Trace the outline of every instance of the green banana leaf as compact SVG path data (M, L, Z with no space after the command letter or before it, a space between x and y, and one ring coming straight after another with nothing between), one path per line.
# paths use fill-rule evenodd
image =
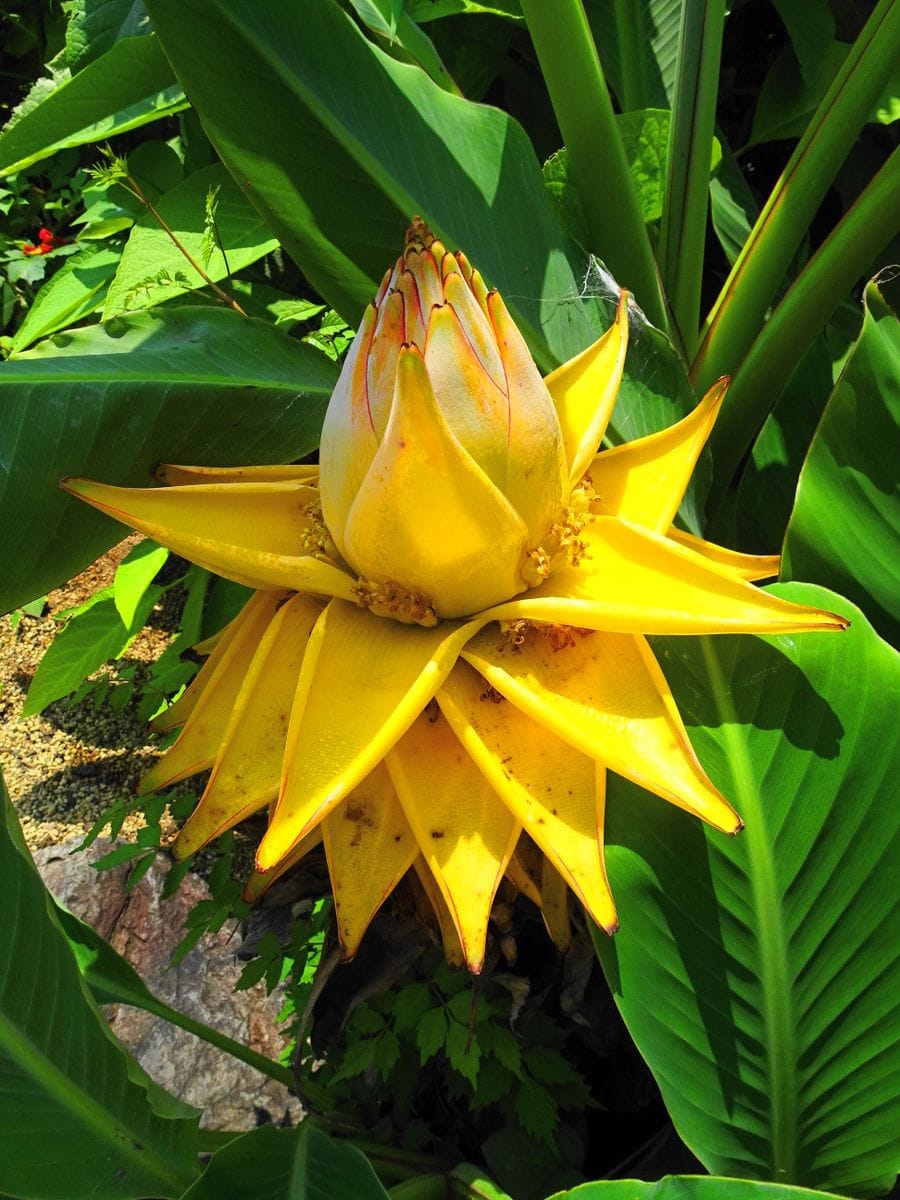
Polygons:
M141 0L73 0L68 7L69 18L66 29L66 61L73 72L81 70L123 38L147 33L149 26L149 20Z
M158 461L234 464L295 460L316 447L325 405L338 375L336 366L321 353L264 322L244 318L229 309L183 307L158 309L58 336L0 366L3 414L0 430L0 501L5 539L4 570L0 586L0 612L8 611L73 576L123 536L123 527L62 493L56 485L63 476L84 473L107 482L148 486Z
M735 541L750 552L770 553L782 546L795 501L798 476L834 384L833 360L839 352L821 335L799 361L789 381L755 440L738 485L734 516L736 526ZM730 541L727 532L723 540Z
M785 539L782 578L816 579L840 591L863 607L880 633L897 645L900 634L900 565L896 554L900 538L900 496L897 484L897 429L900 422L900 320L875 280L866 289L863 329L842 371L811 444L800 475L795 504Z
M151 35L124 38L70 79L62 83L6 128L0 136L0 177L22 170L66 147L94 143L179 111L187 104L157 39Z
M850 631L770 638L654 639L656 649L698 753L713 779L741 812L747 828L735 839L704 830L698 822L624 781L612 780L607 821L608 863L622 928L613 939L597 933L597 951L626 1024L658 1082L681 1138L713 1174L797 1184L861 1196L882 1195L894 1184L900 1109L895 1083L900 1060L896 1035L900 990L900 914L885 873L897 860L900 809L886 800L898 776L900 674L897 657L849 602L823 589L793 583L771 589L783 597L850 615Z
M570 1190L555 1194L547 1200L832 1200L834 1194L775 1183L750 1181L731 1178L692 1176L670 1176L653 1183L633 1180L604 1181L584 1184Z
M237 1137L215 1153L201 1178L186 1191L180 1200L271 1200L388 1200L388 1195L362 1152L354 1147L336 1144L307 1120L295 1129L276 1129L271 1125L258 1128Z
M625 5L612 0L586 0L585 8L606 76L623 113L645 108L670 108L674 94L682 0L633 0Z
M501 110L470 102L446 92L417 67L399 63L370 43L334 0L310 0L301 7L272 0L237 6L224 0L149 0L147 7L165 50L220 157L315 288L351 324L355 324L400 250L406 223L420 213L451 248L462 248L491 284L500 290L540 365L546 370L577 352L600 334L589 322L579 292L586 256L574 268L545 194L535 153L521 126ZM183 34L191 26L205 31L200 47Z
M35 1200L135 1200L146 1197L179 1197L197 1174L196 1156L197 1118L190 1110L156 1086L114 1039L86 988L57 919L54 903L37 875L0 776L0 875L4 888L4 910L0 940L0 1126L3 1130L3 1152L0 1156L0 1193Z

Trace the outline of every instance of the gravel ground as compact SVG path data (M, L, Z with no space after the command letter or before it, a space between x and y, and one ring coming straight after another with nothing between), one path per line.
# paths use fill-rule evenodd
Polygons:
M0 618L0 760L9 794L16 805L26 839L32 849L62 842L75 835L83 835L116 799L133 796L137 781L158 754L147 725L132 704L116 715L107 703L96 708L91 697L75 706L63 698L37 716L21 719L22 705L31 679L58 626L55 615L81 602L111 583L117 564L140 538L133 534L68 584L50 593L42 617L23 616L15 628L9 616ZM120 665L150 665L169 643L178 613L178 599L173 588L150 617L151 622L132 643ZM144 820L138 815L128 818L122 834L134 834Z

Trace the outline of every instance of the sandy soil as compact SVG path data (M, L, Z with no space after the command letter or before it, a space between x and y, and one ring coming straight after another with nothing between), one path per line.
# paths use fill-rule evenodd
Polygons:
M97 708L91 698L74 705L66 698L51 705L42 714L22 719L20 715L31 677L60 625L55 615L86 600L94 592L111 584L117 564L140 538L133 534L65 586L50 593L42 617L23 616L14 629L11 616L0 617L0 763L11 798L16 805L27 841L32 849L64 841L77 834L82 836L115 800L133 796L137 780L159 753L146 722L138 715L136 701L117 714L106 703ZM135 640L118 666L138 664L139 672L157 658L170 640L178 612L178 598L171 591L150 617L150 623ZM132 833L144 823L140 816L129 817L124 832Z

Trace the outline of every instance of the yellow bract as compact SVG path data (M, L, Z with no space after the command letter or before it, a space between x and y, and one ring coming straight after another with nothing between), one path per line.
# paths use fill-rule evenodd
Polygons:
M239 616L207 647L210 657L185 694L156 723L184 731L142 781L147 792L212 766L209 784L174 847L186 856L257 809L270 810L247 895L253 898L324 840L341 942L351 956L377 910L404 877L417 911L431 910L449 962L482 969L495 897L502 879L538 904L552 938L563 948L569 943L569 889L601 927L614 932L617 917L602 857L606 771L615 771L729 834L740 830L740 818L711 782L695 754L646 634L788 633L845 628L842 617L789 603L750 584L778 572L778 557L743 555L679 530L672 524L727 388L722 379L682 422L613 450L599 450L622 378L628 337L628 296L623 292L612 329L542 381L505 307L461 254L451 254L416 220L403 253L365 314L327 412L318 467L160 467L163 488L125 489L83 480L66 480L68 490L205 567L258 589Z

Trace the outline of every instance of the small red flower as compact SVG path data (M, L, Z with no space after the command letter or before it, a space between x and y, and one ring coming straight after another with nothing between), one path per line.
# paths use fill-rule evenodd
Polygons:
M27 256L31 256L47 254L59 246L70 243L71 239L55 235L50 229L43 227L39 230L38 237L39 244L26 243L22 244L22 252Z

